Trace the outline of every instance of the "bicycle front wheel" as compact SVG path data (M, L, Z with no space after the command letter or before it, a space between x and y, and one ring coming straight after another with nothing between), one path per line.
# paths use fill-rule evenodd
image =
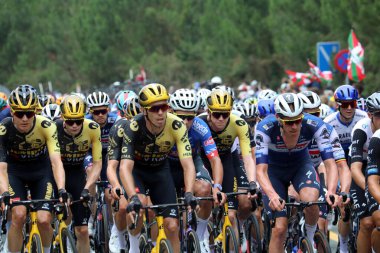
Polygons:
M107 205L103 205L102 208L102 218L103 226L104 232L103 230L104 242L104 248L105 252L109 252L109 246L110 234L109 219Z
M60 247L61 253L76 253L78 252L76 248L75 241L72 234L71 233L67 228L63 228L61 232L60 245Z
M311 243L307 237L303 237L301 240L300 244L300 248L302 252L307 253L312 253L314 252L313 247Z
M187 232L187 234L186 239L187 237L186 243L186 247L187 251L185 252L190 253L201 252L199 239L195 231L191 230Z
M144 233L142 233L139 238L139 249L140 253L151 253L153 247L152 246L148 241L148 238L146 234Z
M170 242L168 239L162 239L160 242L160 248L159 253L172 253L174 252Z
M239 251L239 247L237 239L233 229L231 226L227 226L226 228L224 237L225 241L225 245L224 252L233 252L238 253Z
M42 243L40 236L37 234L33 234L32 238L32 242L30 247L31 247L30 249L31 253L41 253L43 252Z
M314 241L316 245L317 251L323 253L331 253L331 249L326 237L321 231L317 230L315 233L314 237Z

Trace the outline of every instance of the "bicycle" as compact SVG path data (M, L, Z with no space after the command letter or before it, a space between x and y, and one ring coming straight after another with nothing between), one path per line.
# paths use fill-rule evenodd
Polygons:
M22 205L26 207L29 214L29 222L25 223L23 244L21 248L21 252L38 253L43 253L43 247L40 233L38 228L37 211L37 206L41 204L52 203L54 204L60 201L57 199L45 200L47 199L41 199L39 200L31 200L15 201L10 205L11 207L18 206ZM7 206L3 215L7 218Z
M254 214L251 214L244 222L244 226L245 230L240 232L240 226L238 226L240 234L241 233L245 233L247 240L249 253L253 253L258 252L258 253L263 252L263 247L264 245L262 241L262 237L258 220ZM258 192L258 198L251 201L252 202L252 206L251 211L253 212L260 206L262 206L262 197L261 192ZM239 222L238 218L237 221Z
M342 217L343 222L350 222L350 230L348 242L348 251L349 253L353 253L357 252L357 243L356 243L359 231L360 224L360 220L356 213L352 209L351 202L350 204L345 206L344 209L345 213L344 217ZM338 221L339 217L341 217L341 212L339 208L334 209L334 211L335 216L333 224L335 225ZM340 242L338 239L338 243L336 251L338 253L340 252ZM345 202L345 199L342 200Z
M76 253L78 252L76 248L74 237L69 229L66 224L65 221L67 218L68 211L67 204L66 204L59 203L54 205L54 212L56 216L57 221L55 224L55 233L53 239L51 251L53 253L58 253L60 252L65 253L69 252Z
M285 204L287 209L288 219L288 225L287 236L285 241L284 248L286 252L292 252L295 248L300 250L303 252L313 253L314 249L313 245L307 237L305 232L302 228L302 223L301 221L304 217L304 209L313 205L321 205L328 204L324 201L306 202L293 200ZM324 234L317 230L314 236L314 241L319 252L330 253L331 251L329 244ZM276 226L275 225L275 219L273 214L272 223L272 227ZM291 208L295 208L295 212L293 215Z

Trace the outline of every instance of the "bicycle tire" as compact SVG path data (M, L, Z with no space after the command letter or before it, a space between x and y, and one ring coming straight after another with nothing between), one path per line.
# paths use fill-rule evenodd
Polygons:
M139 249L140 253L151 253L153 246L149 241L147 235L144 233L142 233L139 238Z
M300 245L299 249L300 248L302 252L307 253L314 253L314 250L312 245L310 241L307 237L302 237L300 240Z
M227 226L225 232L224 238L225 240L225 244L226 248L223 250L226 252L231 252L231 248L232 250L232 252L238 253L239 251L239 245L234 231L232 227L231 226Z
M162 239L160 242L160 248L159 253L172 253L174 252L171 244L169 240L167 239Z
M32 241L30 247L30 253L41 253L43 252L42 243L40 236L41 235L35 234L33 234L32 237Z
M331 253L331 249L329 244L327 240L327 238L325 234L318 230L315 232L314 239L314 243L315 241L317 251L323 253Z
M76 246L74 238L72 234L67 228L63 228L61 232L61 236L60 240L61 246L60 244L61 249L60 249L62 253L67 253L69 252L76 253L78 252Z
M248 252L253 253L261 253L262 251L262 243L261 238L260 229L256 216L252 215L247 219L245 229L246 227L246 233L248 246L250 251Z
M191 230L186 233L186 252L189 253L194 253L201 252L199 239L195 231Z
M108 214L107 205L104 204L102 207L102 220L103 226L104 232L103 230L104 242L104 248L105 252L109 252L109 244L110 236L109 219Z
M269 245L271 237L271 223L269 218L265 210L262 210L262 220L264 231L263 236L262 251L265 252L269 252Z
M94 239L95 247L95 252L105 253L107 252L105 248L104 230L103 226L104 226L102 219L103 220L102 214L100 210L101 209L97 209L96 218L94 222L94 226L95 230L94 234L95 240Z

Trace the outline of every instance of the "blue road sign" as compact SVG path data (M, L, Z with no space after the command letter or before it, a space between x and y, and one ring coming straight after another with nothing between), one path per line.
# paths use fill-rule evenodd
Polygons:
M331 72L333 69L333 63L334 55L340 50L340 46L339 42L334 41L336 42L318 42L316 47L317 51L317 64L321 71L326 71L330 70Z

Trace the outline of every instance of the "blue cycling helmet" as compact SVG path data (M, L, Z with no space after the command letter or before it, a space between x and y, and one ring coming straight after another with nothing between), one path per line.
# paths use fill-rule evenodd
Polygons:
M121 92L120 93L116 100L116 104L119 111L123 112L123 107L124 103L129 101L130 100L135 97L137 97L137 94L133 91L129 90L125 90Z
M275 114L274 105L274 101L271 99L261 99L263 100L259 100L257 105L258 113L259 117L262 119L271 114Z
M335 101L339 102L357 100L358 98L358 92L353 86L349 85L341 85L335 90L334 97Z
M368 111L367 108L366 99L365 99L362 97L358 99L357 102L357 109L359 109L366 112Z

